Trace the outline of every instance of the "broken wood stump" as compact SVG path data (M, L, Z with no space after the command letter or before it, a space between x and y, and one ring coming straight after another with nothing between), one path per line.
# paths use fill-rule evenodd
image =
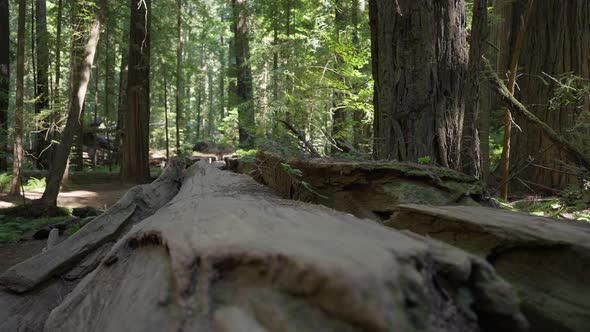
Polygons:
M399 229L407 230L440 240L484 258L496 268L497 272L517 289L523 302L523 310L531 323L531 331L590 331L590 228L584 225L495 209L479 207L440 207L413 205L400 205L386 225Z
M42 285L31 287L29 282L20 285L10 277L32 263L26 262L10 270L7 287L23 293L0 292L0 309L10 299L28 298L7 316L0 318L0 328L28 329L32 313L43 318L40 306L30 301L34 293L41 299L45 309L55 307L44 323L45 331L213 331L527 331L527 323L520 311L518 300L510 286L496 275L492 267L482 259L441 243L410 233L401 232L327 208L281 199L247 176L222 171L202 162L187 169L180 192L151 216L147 215L114 244L105 242L94 250L109 251L93 270L77 284L67 284L63 272L46 270ZM90 253L81 264L87 273L96 260ZM111 216L106 222L116 222L121 216L109 210L103 216ZM81 236L78 246L97 242ZM40 267L50 259L32 258ZM49 252L60 256L62 243ZM162 187L150 187L158 192Z
M410 203L439 205L476 204L483 191L483 184L473 177L448 169L410 163L369 161L344 161L340 160L287 158L267 152L260 151L257 156L254 178L258 181L269 186L282 197L316 203L353 214L361 218L388 220L398 204Z

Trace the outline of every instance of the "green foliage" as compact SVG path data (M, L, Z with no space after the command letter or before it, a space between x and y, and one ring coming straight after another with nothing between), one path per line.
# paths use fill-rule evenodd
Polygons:
M78 231L82 228L81 224L77 223L78 224L74 224L68 227L68 229L66 230L69 235L72 235Z
M7 173L1 173L0 176L0 192L8 192L10 189L10 187L12 179L12 175Z
M36 191L42 191L45 189L46 185L46 178L42 178L38 179L34 177L30 177L32 178L29 178L24 186L24 190L27 192Z
M293 168L290 164L286 163L281 163L281 167L288 173L293 176L299 178L303 176L303 175L302 171L296 168Z
M431 163L431 158L429 156L426 156L418 158L418 162L419 164L423 164L426 165Z
M36 231L40 229L44 226L54 224L65 220L67 218L61 217L48 218L36 219L27 219L18 217L20 218L9 219L1 218L3 219L0 223L0 242L17 241L21 239L23 235L29 232Z
M258 150L256 149L248 150L244 150L240 149L235 152L236 156L237 154L240 158L247 157L255 157L258 152Z

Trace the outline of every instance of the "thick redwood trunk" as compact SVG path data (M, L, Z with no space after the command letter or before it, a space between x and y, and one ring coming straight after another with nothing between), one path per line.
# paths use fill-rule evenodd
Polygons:
M149 162L149 132L150 110L150 32L151 0L146 0L138 6L136 0L131 0L131 12L129 46L127 94L127 109L125 137L125 152L121 169L121 175L122 179L140 183L150 181Z
M583 0L562 1L558 0L535 1L523 46L522 55L518 67L521 74L517 81L518 88L516 96L535 115L562 135L567 135L575 125L584 123L583 112L590 112L590 103L587 99L585 106L574 103L567 106L549 107L557 85L552 80L547 78L545 74L557 77L565 73L571 73L586 78L590 78L590 2ZM572 170L566 163L568 159L566 153L552 144L550 139L538 128L526 122L524 118L516 116L514 120L522 130L514 130L512 146L512 172L517 171L516 177L535 190L546 188L563 188L577 179L569 174ZM520 1L508 6L503 22L507 25L501 29L508 32L502 47L500 71L505 70L513 47L510 42L517 32L510 28L515 20L521 16L524 9ZM579 146L589 146L589 136L567 136Z
M420 0L371 0L369 4L372 44L373 74L375 82L375 116L374 129L375 133L374 154L377 159L394 159L406 161L415 161L426 156L434 164L455 168L459 166L459 155L464 106L463 99L467 61L465 9L463 1L449 0L434 1Z

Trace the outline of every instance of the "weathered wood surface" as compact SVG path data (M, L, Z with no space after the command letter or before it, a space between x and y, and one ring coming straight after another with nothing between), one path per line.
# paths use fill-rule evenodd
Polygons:
M132 225L145 219L173 198L180 188L185 166L184 162L178 159L173 159L170 165L158 179L151 184L134 187L120 200L102 215L93 220L72 236L54 247L11 268L0 276L0 331L41 331L51 310L59 304L73 288L80 279L95 269L98 264L117 239L130 229Z
M441 243L408 233L398 232L375 223L321 207L277 198L269 190L246 176L223 171L201 163L190 168L178 195L164 207L137 225L115 245L99 266L81 282L51 314L45 326L46 331L112 331L462 331L525 331L527 324L519 310L518 301L508 284L497 277L491 266L483 260Z
M483 185L473 177L447 169L410 163L365 161L361 162L318 159L304 159L294 158L288 159L266 152L260 152L257 157L257 165L245 165L240 168L255 169L253 176L256 180L265 184L272 188L282 197L320 204L364 218L387 220L397 205L407 203L442 205L457 204L476 204L472 198L478 198L483 191ZM301 170L301 177L289 171L282 165L287 163L291 169ZM240 163L235 160L233 167L238 168Z
M531 323L531 331L590 331L590 226L494 209L478 207L438 207L415 205L401 205L386 225L401 229L405 229L443 241L485 258L494 265L498 273L513 285L518 291L523 302L523 310Z

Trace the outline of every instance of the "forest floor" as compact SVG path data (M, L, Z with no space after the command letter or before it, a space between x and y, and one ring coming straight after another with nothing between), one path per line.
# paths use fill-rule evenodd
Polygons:
M128 190L133 185L120 182L116 180L107 180L101 179L96 183L87 183L92 181L92 177L84 181L77 181L69 185L65 190L61 192L58 198L58 205L62 207L71 208L85 207L89 206L103 210L111 206L121 198ZM15 242L0 242L0 274L11 266L29 258L41 252L46 245L46 240L23 240ZM0 196L0 209L5 208L12 207L18 204L22 204L22 199L7 198L7 194L3 193ZM40 198L43 192L39 190L34 192L26 193L27 201Z

